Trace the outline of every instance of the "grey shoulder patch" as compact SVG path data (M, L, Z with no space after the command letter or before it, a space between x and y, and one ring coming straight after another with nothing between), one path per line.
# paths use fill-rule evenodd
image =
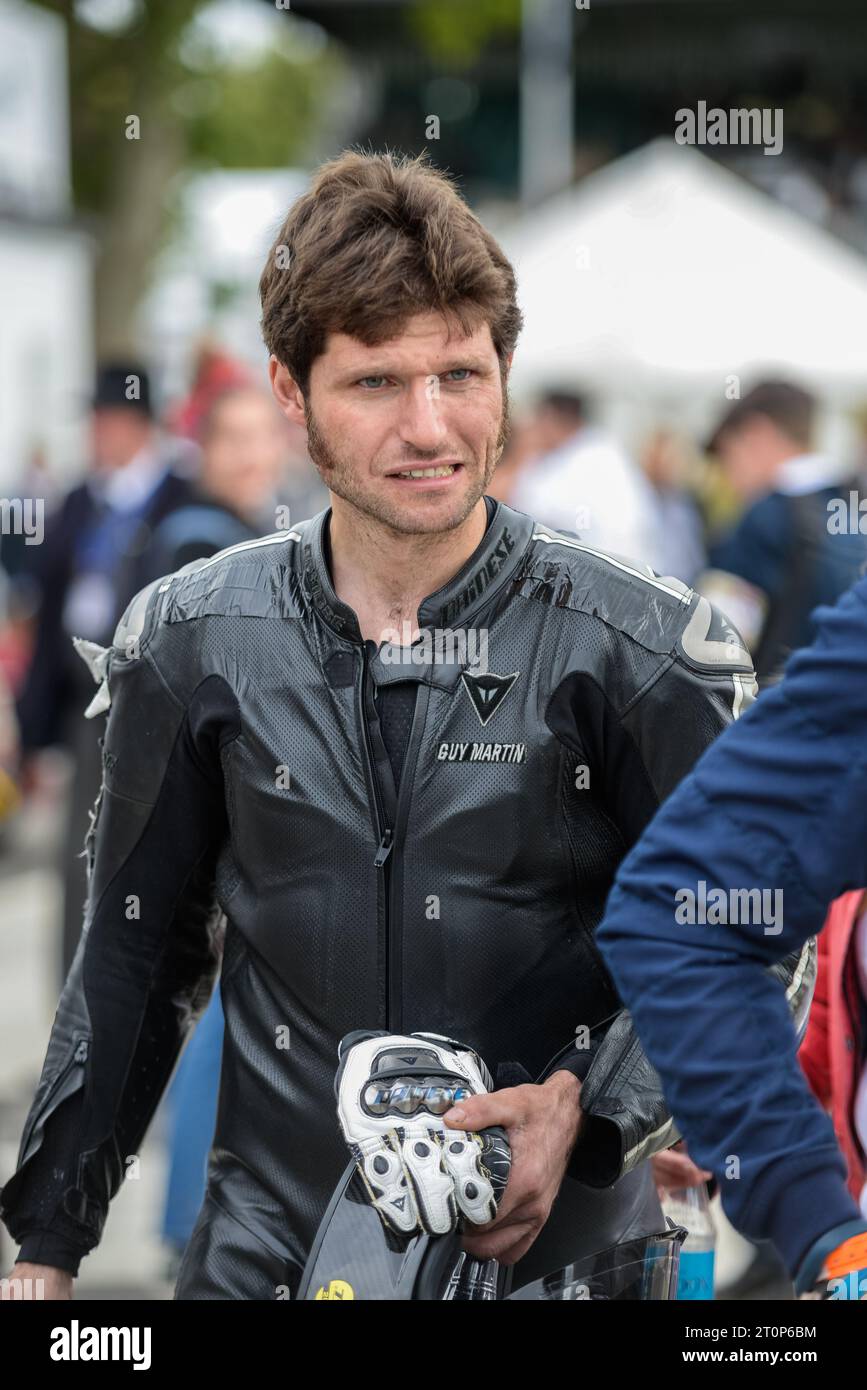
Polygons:
M703 596L697 594L697 600L691 616L681 635L680 649L685 661L698 670L717 670L721 668L732 671L752 672L752 660L737 630L725 615Z
M138 643L144 631L149 603L152 596L163 580L158 578L143 588L131 601L116 627L112 645L124 651L128 650L130 645Z

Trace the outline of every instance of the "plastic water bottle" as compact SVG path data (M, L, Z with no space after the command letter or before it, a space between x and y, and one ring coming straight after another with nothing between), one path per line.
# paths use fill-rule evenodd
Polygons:
M687 1230L688 1234L680 1253L677 1300L712 1300L714 1296L714 1275L716 1235L705 1183L694 1187L676 1189L669 1192L663 1204L664 1213Z

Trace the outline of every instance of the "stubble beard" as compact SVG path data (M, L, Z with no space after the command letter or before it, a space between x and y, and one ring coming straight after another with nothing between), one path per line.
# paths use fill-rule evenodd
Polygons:
M305 404L308 452L326 487L361 513L364 517L401 534L427 534L454 529L464 522L485 492L500 460L511 426L510 398L504 382L503 389L503 406L495 439L488 445L482 473L473 472L469 488L457 512L435 525L419 525L419 518L406 519L398 505L391 506L381 495L367 493L357 485L355 472L350 460L333 450L320 429L306 397ZM425 463L421 459L414 466L421 467Z

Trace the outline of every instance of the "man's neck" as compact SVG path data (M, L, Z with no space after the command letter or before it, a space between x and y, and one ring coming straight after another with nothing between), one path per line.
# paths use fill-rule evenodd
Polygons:
M328 544L333 587L338 597L355 611L363 637L375 642L412 640L418 635L417 616L421 602L444 585L461 569L482 541L487 525L487 507L483 497L459 527L438 533L406 535L394 532L332 494L332 510L329 521Z

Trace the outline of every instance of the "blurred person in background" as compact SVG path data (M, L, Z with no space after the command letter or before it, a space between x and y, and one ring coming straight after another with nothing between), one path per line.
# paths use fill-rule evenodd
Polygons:
M819 604L833 604L854 580L867 557L867 538L856 529L838 533L831 523L831 505L859 487L854 468L814 450L816 402L812 394L790 382L763 381L731 406L716 427L707 449L720 459L731 484L744 500L745 510L731 532L711 549L709 570L696 583L702 593L726 612L742 634L753 655L760 684L777 678L790 652L812 641L811 613Z
M195 446L200 444L212 408L233 393L248 388L252 394L247 395L248 411L259 387L252 371L208 336L199 345L194 356L192 383L186 395L167 411L168 426L172 431ZM282 429L282 474L279 490L279 499L282 507L281 526L288 526L315 514L328 504L328 496L307 452L305 431L282 419L279 424ZM261 454L263 439L256 440L257 433L268 433L273 426L260 409L258 423L249 428L240 425L246 436L246 449L253 448ZM263 534L274 531L276 524L273 508L269 516L256 523L257 532ZM236 484L230 484L233 503L241 501ZM212 479L218 464L212 459L208 466ZM225 446L234 454L232 443L227 441ZM213 481L207 489L215 496ZM198 551L199 557L210 552Z
M329 504L329 494L308 453L306 430L289 421L284 421L287 444L285 468L281 484L280 500L288 509L288 514L292 525L315 515Z
M815 993L806 1035L798 1058L816 1099L830 1112L836 1138L847 1164L847 1180L849 1191L867 1220L867 894L861 888L845 894L833 902L818 940L818 967Z
M15 770L19 759L20 743L14 700L14 682L10 677L10 668L15 664L14 643L9 636L12 626L9 616L9 584L0 567L0 852L6 849L6 833L10 819L20 803L20 794L15 778Z
M4 588L4 639L10 639L5 624L10 623L15 634L12 638L17 675L13 683L19 690L27 660L29 644L21 630L38 605L38 589L33 576L34 562L37 558L34 548L35 540L22 528L4 531L0 538L0 571ZM40 503L45 514L51 515L60 499L57 483L48 466L43 445L36 443L29 452L15 491L14 502L24 507L27 499L32 499L34 507Z
M683 441L669 430L661 428L652 432L639 455L642 472L654 491L658 514L657 553L661 574L674 576L691 585L706 563L703 519L697 503L687 483L690 467L690 458Z
M166 517L154 535L152 577L172 573L186 564L276 529L276 507L283 496L288 435L271 394L251 384L236 383L212 398L196 423L201 462L192 502ZM219 989L214 990L209 1004L185 1048L166 1096L169 1121L169 1170L162 1224L162 1236L171 1249L170 1272L174 1275L204 1199L208 1155L215 1126L223 1034L223 1017Z
M254 384L250 370L210 338L204 338L194 350L191 383L185 395L170 406L165 415L166 427L173 435L196 443L200 442L203 422L214 401L228 391L241 386Z
M508 434L501 457L488 489L490 495L509 505L513 505L513 495L516 483L526 463L538 453L536 422L533 412L525 410L510 416Z
M867 487L867 402L863 402L851 413L850 420L854 427L856 435L855 452L855 466L862 489Z
M584 398L566 390L549 390L539 400L534 421L538 452L521 470L512 489L511 505L554 529L577 536L586 545L661 568L660 524L654 491L637 466L613 438L588 422Z
M61 977L66 978L80 933L86 884L82 850L90 814L100 787L100 752L97 729L83 714L93 694L92 676L73 650L72 635L105 645L127 605L150 576L149 550L156 527L172 512L192 497L191 481L175 471L172 445L160 434L154 418L148 373L135 362L114 362L100 367L91 407L91 464L85 479L67 494L47 524L43 544L34 548L32 577L38 597L33 653L17 704L21 738L22 776L26 786L33 755L48 747L65 744L72 754L74 769L67 812L63 861L64 893Z
M283 421L269 393L251 383L232 386L215 396L197 422L197 435L202 457L188 503L168 515L155 530L148 559L149 578L170 573L190 562L208 557L232 545L276 530L278 496L282 501L287 450Z
M51 504L52 482L45 466L44 450L36 445L32 450L13 497L5 500L11 524L4 523L0 536L0 854L7 849L7 832L14 812L21 803L21 792L16 780L21 756L20 738L15 700L22 687L30 657L32 619L37 599L32 572L42 535L24 525L14 525L17 508L20 516L35 517Z

